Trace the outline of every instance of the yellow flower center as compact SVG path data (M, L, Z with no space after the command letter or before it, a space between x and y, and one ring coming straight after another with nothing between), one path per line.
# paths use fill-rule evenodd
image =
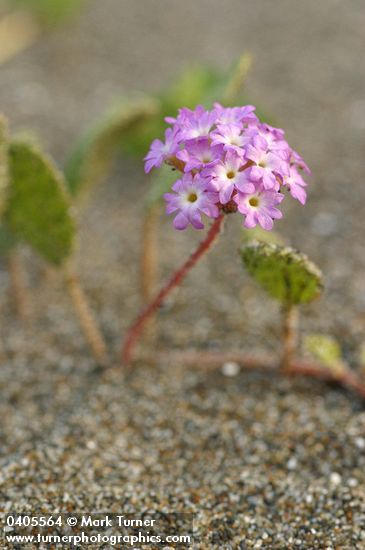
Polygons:
M256 197L251 197L249 200L249 202L250 206L257 207L259 204L259 199Z
M228 179L233 179L235 177L235 173L232 171L228 171L226 175Z
M188 195L188 200L189 202L194 203L197 199L198 198L196 193L192 192Z

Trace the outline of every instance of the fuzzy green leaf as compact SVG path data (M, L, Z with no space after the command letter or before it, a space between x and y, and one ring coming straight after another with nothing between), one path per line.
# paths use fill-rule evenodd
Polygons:
M6 225L15 236L29 245L47 261L58 266L71 255L75 234L75 224L70 212L69 201L65 191L63 178L51 161L47 158L33 145L20 142L11 142L9 152L9 172L10 178L9 199L5 217Z
M156 101L150 98L140 98L131 100L124 99L114 108L101 118L103 119L92 127L79 142L70 158L66 170L66 177L71 194L77 194L90 186L99 182L106 177L121 141L128 140L128 131L143 120L149 119L154 113L157 107Z
M8 173L8 134L7 123L6 118L0 115L0 218L4 211L6 204L8 192L8 180L9 182Z
M321 293L322 287L322 275L319 269L303 254L291 248L277 245L264 243L256 241L245 246L241 250L241 256L245 266L252 277L274 298L286 305L292 305L303 304L311 301Z
M303 346L310 354L317 358L320 362L329 367L338 364L342 358L341 348L338 342L332 337L320 334L309 334L304 339Z

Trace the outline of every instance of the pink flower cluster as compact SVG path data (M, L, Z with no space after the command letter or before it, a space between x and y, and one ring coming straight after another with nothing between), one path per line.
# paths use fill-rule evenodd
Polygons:
M200 105L193 111L186 108L180 109L177 117L165 119L173 127L166 129L165 142L157 139L152 142L150 150L145 159L145 171L149 172L153 167L160 167L164 162L180 170L183 175L172 187L173 192L164 195L167 205L167 214L177 213L173 222L176 229L185 229L190 223L197 229L203 229L202 214L215 219L221 210L230 212L238 210L244 217L244 226L250 228L258 224L268 231L273 228L273 220L281 218L283 213L277 208L284 198L283 190L288 190L293 197L305 205L306 199L305 182L301 174L302 170L309 174L310 170L301 157L288 144L284 137L284 131L260 122L254 111L256 107L249 105L230 108L225 108L216 102L212 110L206 110Z

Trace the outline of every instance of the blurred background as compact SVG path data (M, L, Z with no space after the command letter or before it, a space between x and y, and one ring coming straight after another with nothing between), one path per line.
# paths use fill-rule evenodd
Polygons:
M118 98L136 91L148 94L161 91L184 70L199 62L225 72L244 52L252 53L253 64L245 82L245 98L269 115L274 124L285 129L289 143L303 156L313 172L306 207L287 199L284 218L275 229L318 264L325 274L326 291L321 300L307 307L302 331L319 331L337 336L348 358L354 360L363 340L365 320L365 163L365 13L363 0L307 0L303 2L288 0L183 0L84 0L79 10L62 22L25 23L29 36L17 53L9 53L9 37L0 44L0 110L9 118L12 131L31 131L62 168L81 134ZM14 318L7 300L8 277L5 269L1 271L2 308L6 319L3 331L12 360L2 375L12 402L4 403L5 437L9 453L31 449L31 437L52 437L60 446L59 437L76 433L80 445L93 438L105 421L118 415L122 424L129 415L120 403L120 394L110 387L121 382L105 379L100 394L89 398L92 411L79 404L93 392L89 354L61 283L54 277L46 281L35 258L24 250L32 299L32 322L26 329ZM77 212L79 229L78 270L114 357L118 352L121 336L140 307L138 268L144 198L148 191L148 179L143 173L143 162L121 154L106 182L93 189ZM242 237L238 217L231 217L220 243L192 273L160 314L158 341L160 347L238 348L279 350L278 306L259 292L245 274L237 253ZM353 435L360 433L350 406L343 397L341 420L335 412L338 396L331 391L324 407L320 397L324 390L308 381L302 384L300 408L293 399L284 406L297 411L288 421L289 432L301 414L303 426L321 417L322 431L331 434L334 424L345 433L347 422L352 423ZM200 237L195 231L174 232L171 220L162 215L159 228L160 282L191 250ZM103 444L116 444L115 458L103 458L97 467L92 461L93 446L81 452L89 468L107 468L108 481L120 479L113 469L123 452L114 439L113 429L108 426ZM175 407L163 404L159 388L153 396L143 382L136 381L131 395L138 400L142 394L159 400L166 418ZM141 405L130 433L131 441L153 452L137 433L150 409ZM333 468L329 465L316 468L304 455L302 476L309 475L305 487ZM283 411L275 398L290 390L284 381L265 405L274 419ZM248 387L256 387L257 380L244 379L237 395L233 386L225 390L236 407ZM294 432L290 445L283 435L282 445L287 452L278 463L285 463L296 444ZM210 381L205 397L217 406L215 382ZM255 402L248 400L240 413L256 414ZM100 421L100 400L114 404ZM5 18L14 3L2 3L0 13ZM257 387L259 398L270 389L270 382ZM185 387L185 397L198 383L194 377ZM259 455L256 471L265 465L258 448L250 451ZM162 378L172 396L181 391ZM209 455L202 451L197 466L209 462ZM138 469L129 474L143 487ZM76 431L80 421L88 436ZM78 459L68 467L78 470ZM44 414L42 426L34 420ZM25 430L24 418L33 418ZM325 416L332 406L333 419ZM236 464L227 460L234 474ZM262 438L270 437L263 427ZM22 407L12 410L21 399ZM19 1L16 10L27 4Z

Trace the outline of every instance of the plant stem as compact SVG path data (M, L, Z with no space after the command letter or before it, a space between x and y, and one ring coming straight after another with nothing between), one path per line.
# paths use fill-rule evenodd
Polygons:
M14 250L9 253L7 263L10 281L11 292L14 302L16 314L23 321L27 321L30 316L30 302L23 269L21 258L17 250Z
M307 361L295 360L286 373L286 374L312 377L320 379L324 381L336 383L358 394L363 399L365 399L365 379L359 375L359 374L344 363L344 367L342 371L331 370L330 368L323 367L321 364Z
M65 278L68 290L72 300L74 308L78 318L86 340L88 343L95 358L100 365L105 366L107 362L107 348L103 337L95 321L86 296L77 276L71 267L67 266L65 274Z
M152 298L153 293L156 286L157 270L157 242L156 228L159 211L160 209L158 204L154 204L146 210L143 224L142 235L141 268L141 293L143 304L149 303Z
M133 349L140 334L146 323L154 314L162 304L166 298L174 288L178 286L187 274L210 248L218 236L224 219L224 213L220 213L219 217L212 224L205 238L185 263L176 271L150 304L145 307L141 312L135 321L128 330L122 349L122 362L127 365L131 363Z
M167 363L174 365L182 364L186 367L200 368L209 372L219 369L227 362L236 362L241 368L250 370L255 369L274 372L287 376L302 376L316 379L330 383L335 383L353 392L363 399L365 399L365 378L359 373L353 370L345 363L341 371L324 366L319 362L297 359L293 359L289 368L285 370L281 368L281 365L271 355L262 353L254 354L248 354L239 350L231 350L227 352L195 351L196 350L177 350L179 351L159 352L152 357L145 356L144 361Z
M283 307L283 327L282 340L283 346L282 365L282 369L286 370L290 369L292 363L296 353L298 342L298 323L299 319L297 306L288 304Z
M140 265L141 304L144 306L152 300L157 284L158 259L157 236L157 232L158 216L160 208L160 204L156 203L151 205L146 209L143 222L142 237L142 245ZM156 333L154 319L152 318L144 331L143 335L146 342L152 343Z

